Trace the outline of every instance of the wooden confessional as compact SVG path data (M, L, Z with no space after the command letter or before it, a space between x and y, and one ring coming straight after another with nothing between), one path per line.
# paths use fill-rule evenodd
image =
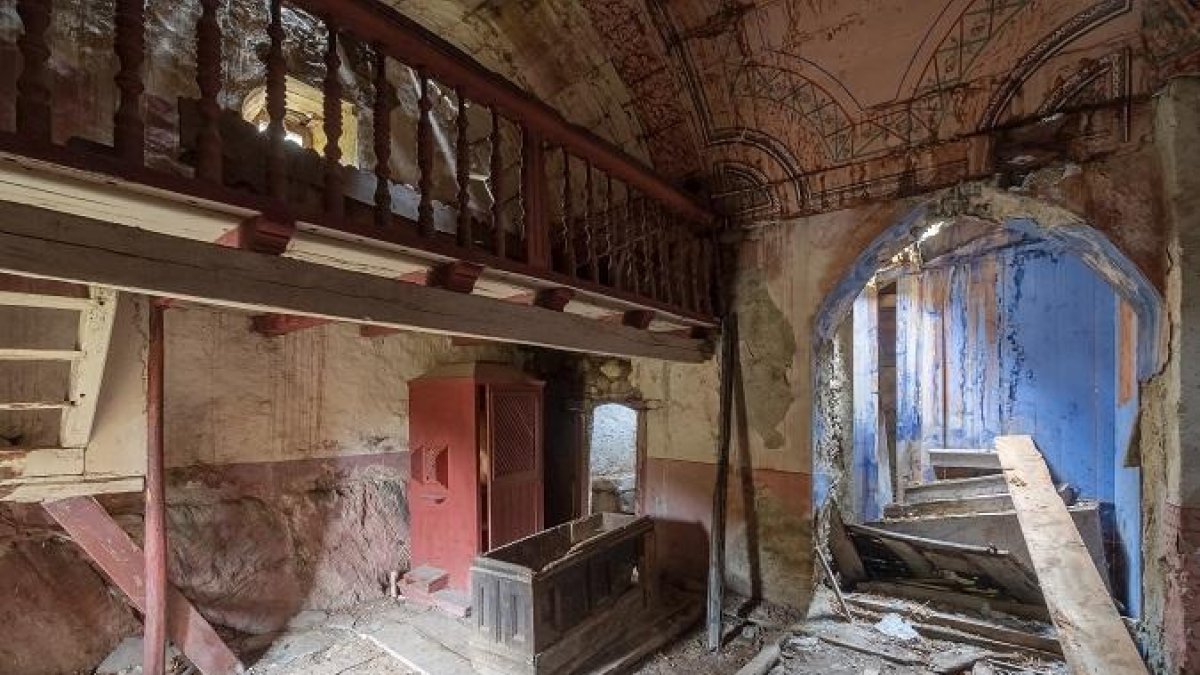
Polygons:
M475 556L543 529L543 383L510 366L493 363L468 363L442 367L409 382L411 471L408 496L410 510L412 568L405 585L409 592L432 593L445 589L466 593L470 588L470 568Z

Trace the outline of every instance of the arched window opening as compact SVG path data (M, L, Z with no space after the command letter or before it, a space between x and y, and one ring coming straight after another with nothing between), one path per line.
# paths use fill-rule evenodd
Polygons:
M607 403L596 407L593 412L591 423L589 462L589 483L591 492L590 509L591 513L610 512L632 514L636 512L637 498L638 412L631 407L617 403Z

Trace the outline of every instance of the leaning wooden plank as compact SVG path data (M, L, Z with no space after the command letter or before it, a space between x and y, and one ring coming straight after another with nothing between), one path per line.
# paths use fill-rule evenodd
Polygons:
M44 508L103 571L128 597L131 603L139 612L144 611L145 597L143 555L140 549L94 498L80 497L44 503ZM221 675L242 672L244 667L209 624L178 590L171 586L168 591L168 633L175 644L201 672L207 675Z
M101 494L140 492L144 489L144 480L140 476L106 477L100 478L85 476L55 476L42 478L36 477L23 479L19 482L7 485L0 485L0 501L32 503Z
M709 358L706 341L590 320L579 316L391 280L290 259L222 247L0 201L0 271L68 281L91 283L132 292L183 299L249 311L286 313L427 332L499 340L588 353L645 357L697 363Z
M33 477L82 475L84 468L83 451L78 449L50 448L41 449L0 449L0 481L18 481L23 478Z
M73 404L62 413L60 426L60 442L64 447L81 448L86 447L90 437L105 367L117 304L117 292L109 288L93 287L91 291L92 305L80 314L77 344L81 356L72 363L69 382L69 401Z
M869 581L858 584L857 591L912 600L941 606L978 611L985 613L998 612L1018 617L1046 621L1050 620L1048 612L1044 606L1010 601L995 597L957 592L943 588L933 588L916 583Z
M1030 436L1005 436L996 438L995 443L1027 546L1068 663L1076 675L1122 675L1147 672L1134 644L1080 535L1053 483L1043 458Z

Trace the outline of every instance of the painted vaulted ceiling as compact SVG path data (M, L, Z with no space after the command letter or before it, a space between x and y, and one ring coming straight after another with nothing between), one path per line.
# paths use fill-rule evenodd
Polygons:
M677 181L695 177L724 209L750 216L777 218L829 209L860 198L895 193L906 183L932 184L967 173L980 137L997 128L1064 110L1083 110L1136 100L1154 91L1168 75L1200 67L1200 1L1188 0L386 0L481 61Z

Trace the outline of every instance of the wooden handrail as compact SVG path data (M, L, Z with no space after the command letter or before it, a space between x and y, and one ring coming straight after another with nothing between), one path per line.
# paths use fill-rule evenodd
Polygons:
M415 69L419 69L478 103L495 108L534 131L544 140L552 145L568 149L572 154L588 160L596 167L661 203L688 220L707 225L714 223L715 215L697 204L689 197L627 154L583 128L566 121L558 111L523 91L506 79L483 67L463 52L412 20L379 2L368 0L288 0L288 4L301 8L316 16L329 20L365 42L378 45L390 56Z

